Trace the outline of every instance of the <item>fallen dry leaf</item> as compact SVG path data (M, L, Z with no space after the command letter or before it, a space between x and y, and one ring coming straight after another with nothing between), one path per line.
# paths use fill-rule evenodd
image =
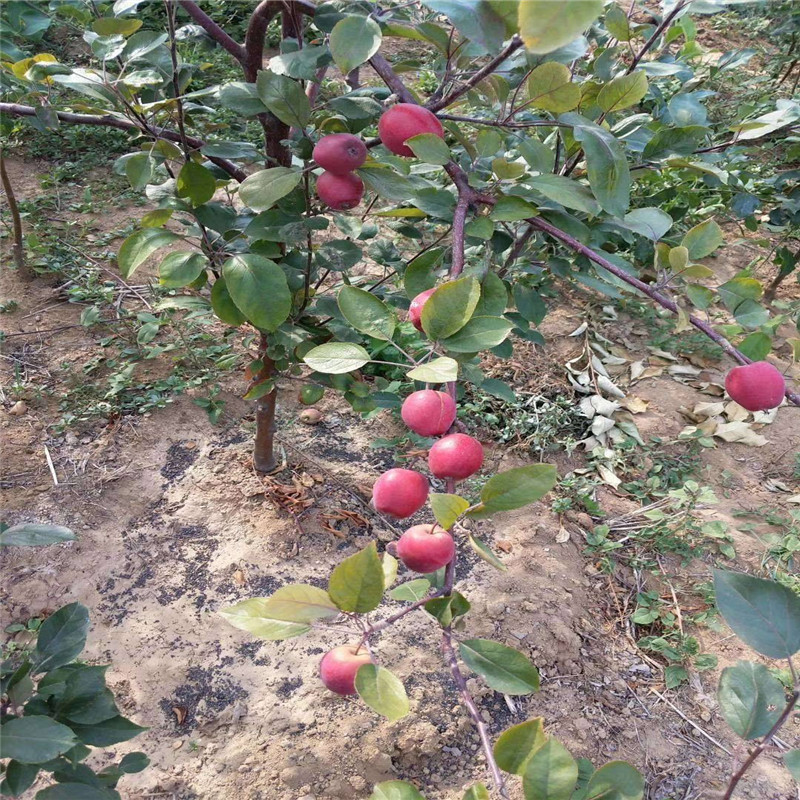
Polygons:
M713 435L726 441L741 443L749 446L760 447L767 444L767 439L753 431L749 424L738 421L717 425Z
M570 538L570 534L568 530L562 525L559 530L555 538L556 543L560 543L559 544L568 542Z

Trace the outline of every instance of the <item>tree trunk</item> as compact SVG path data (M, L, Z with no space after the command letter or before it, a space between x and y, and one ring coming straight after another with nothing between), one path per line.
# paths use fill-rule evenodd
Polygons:
M273 388L269 393L256 400L256 431L254 445L253 458L255 469L260 472L269 472L276 468L277 462L274 451L274 436L277 428L275 418L277 389ZM274 379L274 362L267 356L268 336L262 332L259 349L259 358L264 365L256 378L257 383Z
M0 178L8 204L12 222L13 236L12 251L14 263L20 277L28 282L34 278L32 271L28 269L25 262L22 225L17 201L7 172L3 150L0 147Z
M277 393L277 388L273 390L256 401L256 430L253 455L255 469L260 472L271 472L277 465L274 449L274 439L277 428L275 417ZM289 127L271 114L260 115L265 135L266 153L269 167L280 165L289 166L291 162L291 154L288 148L281 142L289 137ZM301 42L302 34L302 21L300 11L293 8L294 12L285 10L282 15L282 38L296 38ZM274 362L267 355L268 343L268 335L262 332L259 349L259 358L264 365L257 377L257 383L272 379L275 375ZM247 79L255 80L255 75L251 73Z

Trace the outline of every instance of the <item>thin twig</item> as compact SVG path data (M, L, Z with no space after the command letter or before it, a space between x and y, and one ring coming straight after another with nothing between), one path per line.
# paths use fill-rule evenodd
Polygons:
M654 689L649 690L661 700L667 704L683 719L695 729L703 736L727 754L731 756L731 751L729 750L688 717L675 705L668 699Z
M47 463L55 486L59 486L59 483L52 459L47 445L44 445L44 450L46 458Z

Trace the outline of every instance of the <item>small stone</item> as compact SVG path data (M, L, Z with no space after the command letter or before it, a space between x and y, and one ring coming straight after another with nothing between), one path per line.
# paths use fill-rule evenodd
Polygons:
M70 431L66 433L64 438L65 442L68 446L74 446L78 444L78 437L74 432Z
M24 415L28 409L26 402L20 400L15 403L8 411L9 415L18 416Z
M172 743L172 748L173 750L177 750L181 748L184 744L184 740L181 738Z
M511 635L520 641L525 639L527 637L528 633L524 631L517 630L511 632Z
M489 617L495 619L504 616L506 606L504 601L493 600L486 603L486 610Z

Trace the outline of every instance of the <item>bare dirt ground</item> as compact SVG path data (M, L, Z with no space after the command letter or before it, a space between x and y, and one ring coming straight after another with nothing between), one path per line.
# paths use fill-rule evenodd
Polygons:
M322 402L323 421L315 427L301 426L291 384L281 391L279 427L286 466L266 479L252 472L249 455L253 421L237 375L226 383L227 415L223 426L214 426L188 396L153 414L56 435L49 428L58 417L58 392L29 396L25 414L12 417L8 401L0 412L3 441L3 507L7 521L44 520L72 527L80 537L71 544L2 553L3 625L48 612L76 599L90 607L92 622L87 658L112 665L107 675L125 713L150 731L113 751L145 750L153 762L143 773L123 779L122 792L128 798L307 800L368 797L374 782L399 777L415 781L430 800L453 800L485 771L477 740L440 657L434 622L414 618L382 636L379 656L407 683L413 715L390 725L357 702L324 693L315 673L322 653L343 638L329 631L279 643L260 642L228 626L217 609L250 596L264 596L290 581L324 585L333 566L372 539L386 544L397 533L367 507L370 483L392 463L392 451L370 448L371 441L401 431L388 412L366 423L330 394ZM619 607L620 588L583 553L586 519L568 519L569 541L556 542L561 523L544 501L483 527L509 568L504 574L469 556L463 559L457 586L474 604L465 626L469 636L491 636L527 652L543 673L542 691L511 706L475 678L469 681L494 734L532 716L544 716L547 729L575 754L596 762L628 759L646 774L651 798L719 798L738 744L719 716L714 695L719 670L692 675L690 685L667 693L659 666L635 647ZM800 445L798 410L783 407L774 423L759 430L770 442L762 449L724 443L703 453L702 482L715 488L722 502L706 513L731 523L741 566L757 566L763 547L748 533L737 530L733 510L781 505L784 495L765 489L767 478L778 478L797 493L791 462ZM20 305L1 321L7 334L77 324L82 307L66 303L53 309L53 287L43 277L26 286L5 269L3 294ZM638 383L631 391L650 404L636 419L643 436L675 436L687 422L678 409L711 398L665 374ZM6 340L5 355L29 354L41 384L48 385L48 368L69 360L77 369L96 350L99 334L81 327ZM786 800L796 791L775 757L761 758L737 796ZM541 328L552 346L548 370L576 347L568 335L582 320L583 312L556 307ZM719 655L720 668L752 653L726 634L699 629L703 650ZM646 353L641 322L621 318L602 332L626 347ZM13 168L21 198L37 190L37 165L15 160ZM675 567L675 581L702 582L709 578L709 560ZM629 508L630 500L608 488L599 499L612 514ZM554 457L561 475L583 464L583 454ZM782 736L791 746L800 744L800 718L795 715ZM713 261L721 270L732 269L742 256L732 249ZM61 484L54 487L45 459L46 444ZM4 385L11 381L13 359L3 359ZM719 364L706 373L719 382Z

